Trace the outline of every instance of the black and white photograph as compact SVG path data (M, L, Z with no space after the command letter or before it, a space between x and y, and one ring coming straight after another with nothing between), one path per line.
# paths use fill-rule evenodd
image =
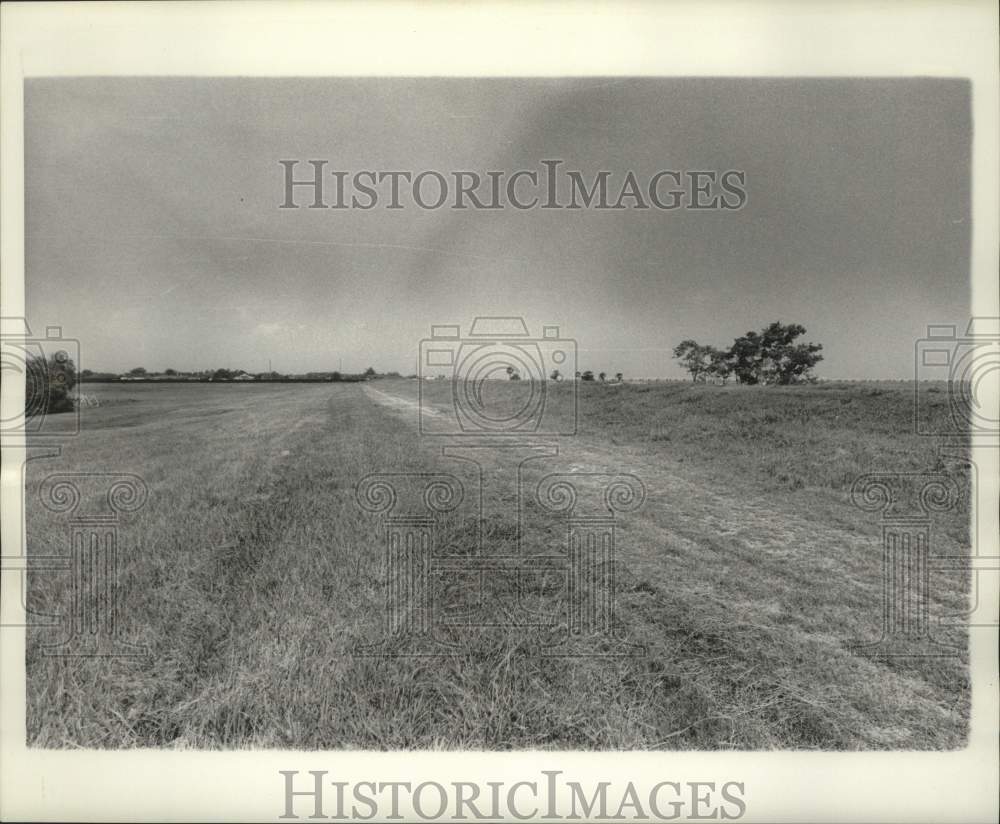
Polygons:
M267 785L259 820L761 820L752 782L731 757L856 759L878 753L887 782L903 759L959 759L978 751L991 777L941 821L996 812L997 467L1000 342L996 258L996 82L940 67L926 72L756 72L749 52L744 72L622 71L593 53L590 71L534 71L506 44L507 71L437 71L413 41L410 71L380 71L376 36L368 69L348 72L148 71L51 71L20 70L18 112L4 115L5 151L23 162L22 188L5 190L3 330L4 660L18 658L17 727L6 724L3 743L38 759L115 758L110 764L214 764L234 753L279 767L240 773L243 781ZM645 769L601 779L600 767L633 754ZM785 820L838 819L835 799L824 811L790 808ZM970 4L955 29L997 16L986 4ZM413 764L440 756L455 765L420 780ZM461 777L463 753L502 765ZM400 758L348 773L352 755ZM319 4L336 50L338 6ZM151 4L144 27L173 18L168 5ZM577 774L558 759L571 753L593 766ZM710 758L711 770L683 770L686 758ZM63 805L57 814L80 821L93 813ZM875 819L900 810L855 803ZM140 8L98 4L91 17ZM35 821L54 814L38 797ZM668 23L669 4L648 18Z

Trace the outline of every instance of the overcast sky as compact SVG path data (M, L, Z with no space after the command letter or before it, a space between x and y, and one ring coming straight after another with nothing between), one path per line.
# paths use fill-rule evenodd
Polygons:
M930 323L960 323L969 316L970 164L971 121L968 83L956 80L590 79L559 80L245 79L119 79L33 80L26 82L26 253L29 320L35 332L55 323L81 342L82 366L96 370L233 368L288 371L380 369L413 372L419 340L437 323L467 324L477 315L523 315L533 333L552 323L579 343L580 367L630 376L681 376L669 352L684 337L718 345L775 320L802 323L826 353L818 373L826 377L905 378L913 375L913 343ZM330 170L535 170L552 157L590 177L604 168L619 182L631 168L644 180L660 170L745 170L748 202L740 211L582 210L278 210L284 194L280 159L326 159Z

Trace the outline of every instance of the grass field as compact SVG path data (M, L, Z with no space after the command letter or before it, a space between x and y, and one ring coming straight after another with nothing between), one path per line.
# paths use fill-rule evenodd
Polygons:
M53 472L133 473L146 481L149 501L122 521L121 617L128 638L151 652L140 659L69 659L42 655L42 645L57 641L59 630L31 629L27 654L29 744L48 747L615 749L944 749L964 746L969 709L966 637L960 629L939 633L959 650L955 657L868 658L854 653L853 646L879 637L882 611L881 528L876 514L859 510L848 499L855 477L869 471L950 472L966 489L953 509L935 516L933 552L953 556L969 552L967 476L961 457L941 457L934 444L913 434L911 385L835 384L784 388L722 387L670 384L580 385L578 434L561 442L559 456L526 463L523 480L531 486L549 472L634 474L647 488L643 508L619 517L614 595L620 637L588 639L590 654L546 658L549 629L501 624L512 592L556 616L566 587L558 573L496 578L477 590L461 574L438 581L440 602L460 613L480 604L485 619L452 634L460 641L448 657L398 657L403 646L385 638L383 533L378 518L358 507L354 485L370 472L452 473L471 486L470 465L441 453L441 439L418 436L415 381L383 380L364 384L254 385L85 385L99 405L83 409L83 433L68 441L61 457L28 463L27 537L30 556L67 553L67 519L39 504L39 484ZM495 504L484 521L485 551L514 552L518 510L510 466L494 453L483 453L483 478ZM441 553L461 559L477 536L471 497L438 524ZM50 613L68 609L69 575L38 571L29 576L30 606ZM934 571L929 612L937 619L965 608L968 576ZM533 548L559 548L567 527L529 502L523 514ZM426 399L448 420L449 383L424 384ZM569 409L572 386L551 384L546 403ZM502 383L491 390L499 410L517 388Z

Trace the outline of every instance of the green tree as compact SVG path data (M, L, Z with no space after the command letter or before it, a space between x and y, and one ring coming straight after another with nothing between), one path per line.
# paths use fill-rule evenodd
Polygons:
M812 379L811 370L823 357L820 353L823 348L821 344L811 343L795 343L806 331L805 327L799 324L783 325L777 321L772 323L763 330L761 335L763 356L762 377L764 382L786 385Z
M711 361L712 347L702 345L691 339L686 339L676 346L673 351L673 357L680 360L682 366L691 376L693 382L704 381Z
M735 340L729 351L731 370L740 384L753 385L759 383L763 357L760 337L756 332L750 331Z
M729 359L738 381L747 384L779 384L784 385L815 380L811 373L816 364L823 359L821 344L796 342L807 330L800 324L784 325L777 321L770 324L759 333L750 332L734 340Z
M724 385L732 373L733 366L730 352L708 346L708 364L706 368L706 376Z
M799 324L783 324L777 321L770 324L760 332L750 331L735 339L729 350L719 350L712 346L704 346L691 339L684 340L674 348L673 355L689 373L695 382L711 379L724 383L733 375L740 384L790 384L815 381L812 370L823 357L821 344L796 342L807 330Z

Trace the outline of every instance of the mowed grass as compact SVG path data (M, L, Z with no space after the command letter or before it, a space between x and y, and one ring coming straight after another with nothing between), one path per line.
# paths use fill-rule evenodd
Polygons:
M698 472L721 470L722 478L763 490L785 493L805 489L836 491L849 489L859 474L871 471L930 472L947 469L957 462L941 456L941 439L917 434L914 423L915 390L912 382L835 382L787 387L696 384L683 382L641 383L549 382L545 386L544 406L553 421L576 421L576 437L602 440L624 449L633 447L677 463L690 462ZM946 383L922 384L919 401L927 411L927 428L941 433L955 431ZM436 407L446 408L454 402L450 381L399 380L379 384L415 401L420 395ZM514 383L497 382L484 397L511 416L524 405L526 391ZM966 522L963 512L956 510L959 521Z
M966 638L960 629L939 633L959 650L955 658L870 658L854 654L853 645L879 636L882 572L878 518L851 507L847 494L856 475L870 470L947 471L967 482L962 460L941 458L933 444L912 434L912 389L851 385L759 389L669 385L580 386L579 434L561 450L577 466L636 473L648 488L647 506L621 520L616 598L621 638L590 638L586 656L545 658L548 631L529 627L475 627L453 632L459 644L448 658L396 657L404 642L385 638L383 536L377 519L357 506L354 484L370 472L462 472L414 430L415 418L375 404L356 383L291 386L183 385L86 386L102 405L83 410L83 431L58 457L28 464L28 554L66 553L66 516L49 513L38 501L38 485L51 472L127 472L142 476L150 490L147 505L122 520L121 610L128 639L151 650L144 659L67 659L42 655L42 645L59 640L59 630L28 631L28 744L47 747L623 749L935 749L963 746L969 707ZM70 597L68 574L36 572L29 577L29 604L43 612L65 611ZM954 509L935 519L935 552L968 553L967 491ZM931 611L938 618L964 609L968 575L934 574ZM439 525L441 552L462 556L476 528L465 505ZM564 589L557 576L522 579L517 594L557 610ZM509 551L517 526L512 508L489 516L485 546ZM527 506L535 540L557 548L566 528ZM495 619L513 584L503 576L485 585L484 612ZM457 579L440 581L443 599L468 605L480 595ZM378 389L406 399L417 396L414 381L378 381ZM552 387L547 403L568 405L572 386ZM448 388L426 386L429 398L447 410Z

